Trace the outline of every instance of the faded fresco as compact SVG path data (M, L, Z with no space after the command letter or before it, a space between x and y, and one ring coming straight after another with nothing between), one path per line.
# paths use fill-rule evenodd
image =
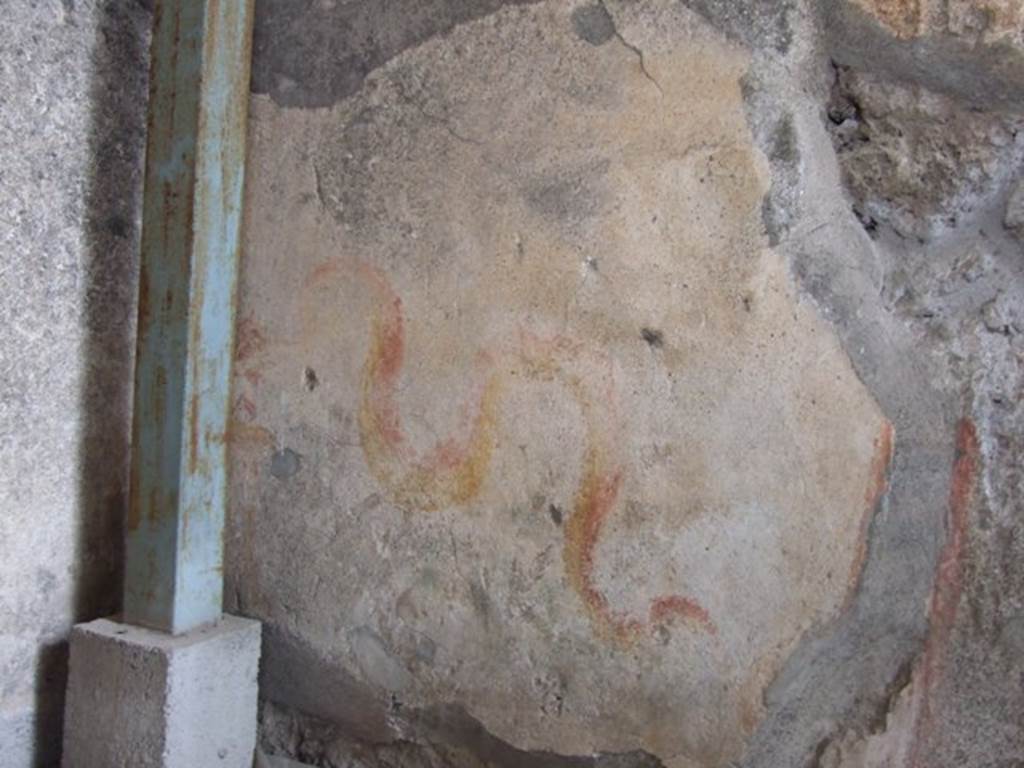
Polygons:
M678 4L646 4L644 13L617 19L553 3L503 11L411 49L372 74L357 94L329 108L294 111L255 97L245 247L232 432L233 565L239 608L298 638L394 706L413 709L457 702L494 734L520 748L575 753L648 750L670 767L723 765L739 756L761 717L763 692L797 641L840 616L859 580L869 527L885 488L896 436L813 305L797 296L784 260L770 249L761 216L768 166L749 134L741 92L747 57Z

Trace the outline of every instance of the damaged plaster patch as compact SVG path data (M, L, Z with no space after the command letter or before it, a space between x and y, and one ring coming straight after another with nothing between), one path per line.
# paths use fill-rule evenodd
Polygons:
M767 248L761 213L769 166L750 135L740 80L749 65L747 55L675 1L606 6L621 45L594 45L580 37L571 7L559 2L501 11L410 49L376 71L367 87L328 110L284 110L268 98L253 101L253 153L262 165L250 188L243 311L267 339L258 374L237 381L249 434L283 435L304 460L300 483L254 482L256 442L235 444L234 504L254 510L244 552L283 583L274 602L243 584L241 599L272 626L289 627L336 676L349 676L382 700L397 690L401 712L464 711L501 742L527 753L648 753L674 768L722 764L739 757L764 714L763 691L790 651L810 629L836 620L857 590L867 534L887 477L892 432L829 329L794 291L785 262ZM770 139L776 161L799 164L798 132L783 121ZM305 366L329 383L310 391L294 385ZM274 511L301 508L301 525ZM287 276L278 267L283 251L293 255Z
M315 114L254 100L254 148L263 172L253 182L242 301L267 344L240 377L233 479L239 535L231 571L273 573L273 591L241 579L237 599L278 631L287 626L297 648L276 649L266 696L323 722L288 727L319 761L471 767L503 754L516 766L606 751L672 767L884 764L910 752L920 722L936 722L926 749L932 762L1020 754L1020 739L1008 729L1022 702L1004 681L1020 679L1020 541L1013 491L1019 484L1020 245L1003 229L1016 157L989 127L1008 117L950 97L979 73L977 60L939 96L869 73L828 101L828 82L800 31L785 57L762 47L748 57L675 1L609 2L581 28L579 3L507 8L406 50L378 68L360 91ZM981 504L970 511L956 623L946 634L950 663L929 684L931 715L922 719L908 676L928 636L931 581L942 556L957 420L973 411L983 460ZM305 461L293 483L267 483L266 455L284 436ZM859 162L862 218L855 220L841 173ZM316 370L321 387L295 385L304 366ZM877 139L878 155L856 154Z
M578 7L572 13L571 18L574 30L579 37L592 45L601 45L616 36L616 28L613 20L603 3L598 2Z

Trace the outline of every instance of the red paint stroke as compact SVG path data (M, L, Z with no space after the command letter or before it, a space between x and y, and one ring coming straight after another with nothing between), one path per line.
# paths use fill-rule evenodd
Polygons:
M964 418L959 422L956 441L956 452L950 488L947 540L940 554L930 603L929 620L930 625L920 669L920 708L915 726L914 740L908 765L914 768L922 768L921 753L923 743L929 739L935 726L932 699L936 685L942 672L944 658L954 626L962 592L963 565L969 524L969 507L975 490L980 460L978 439L975 426L970 419Z
M363 371L363 397L359 417L363 450L370 468L400 505L427 510L466 503L476 496L483 482L493 448L497 378L488 377L475 398L475 413L471 418L469 406L463 408L463 438L442 438L421 458L408 444L401 422L398 393L405 352L405 335L402 302L381 273L368 265L358 264L355 273L369 283L378 299L372 319L370 345ZM320 270L320 275L332 275L333 271Z
M341 262L336 259L329 259L313 268L308 275L306 282L307 287L313 286L324 282L341 274Z
M869 481L864 498L864 509L860 526L855 554L847 580L847 589L843 610L849 607L856 593L859 581L867 555L868 543L868 535L871 523L882 499L888 489L890 469L894 451L894 428L889 421L884 419L874 443L874 450L870 468Z
M677 616L689 621L695 622L711 634L717 634L717 629L711 620L708 611L695 600L677 595L673 595L658 598L652 602L650 610L650 622L655 623L664 623Z
M598 460L592 447L585 458L585 472L576 496L573 512L566 525L563 553L564 564L570 584L581 599L592 622L601 635L610 635L621 642L633 641L642 627L640 622L617 615L611 610L606 596L594 584L595 554L604 523L614 506L621 486L622 470L602 472L595 466Z
M235 358L236 362L241 362L262 352L266 345L266 338L257 322L251 318L242 318L238 324L236 332L236 339Z
M401 300L395 296L382 311L378 311L373 320L371 349L365 362L366 399L373 430L387 448L396 451L404 442L396 399L398 383L404 357L404 323Z
M262 382L262 372L258 366L258 360L253 359L261 355L266 346L266 338L260 326L252 317L240 319L236 332L235 360L238 376L248 384L251 389L258 389ZM236 401L236 411L241 405L241 411L250 421L256 417L256 407L245 395L241 395Z
M253 421L257 415L257 410L256 406L251 399L244 395L238 395L235 400L233 409L235 418L245 421Z
M605 470L599 467L600 459L597 451L592 447L585 458L583 479L577 495L573 513L567 524L563 557L570 583L583 602L594 626L600 635L608 637L620 645L627 646L636 641L643 630L662 625L677 617L683 619L691 626L713 635L717 634L717 629L706 610L694 599L676 594L655 598L650 607L648 624L614 611L604 593L596 587L594 578L595 556L604 526L616 503L623 477L621 468Z

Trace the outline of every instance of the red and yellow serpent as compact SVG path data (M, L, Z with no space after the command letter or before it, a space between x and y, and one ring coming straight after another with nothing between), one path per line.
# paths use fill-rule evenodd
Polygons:
M595 553L606 523L618 500L626 470L615 454L615 390L607 359L564 336L545 339L524 332L484 358L468 422L461 436L442 439L425 452L415 451L404 433L397 395L405 356L405 322L402 301L381 271L362 262L336 259L318 265L307 279L307 288L328 291L337 280L356 278L371 291L373 299L368 350L363 366L358 421L361 443L368 467L394 503L408 509L427 511L466 505L477 496L486 477L496 442L502 391L513 374L562 386L578 405L584 423L585 437L579 483L565 527L562 559L568 581L579 599L596 633L621 645L628 645L653 626L678 619L696 630L714 635L718 631L707 611L693 598L674 594L654 598L645 621L615 610L595 582ZM583 358L603 364L609 371L597 388L573 368ZM602 404L601 414L596 411L595 403Z

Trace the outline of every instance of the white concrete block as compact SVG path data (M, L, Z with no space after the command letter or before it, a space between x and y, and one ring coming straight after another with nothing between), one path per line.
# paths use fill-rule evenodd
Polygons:
M217 625L176 636L102 619L74 627L71 637L71 654L65 720L63 768L252 768L257 726L257 679L260 648L260 623L227 615Z

